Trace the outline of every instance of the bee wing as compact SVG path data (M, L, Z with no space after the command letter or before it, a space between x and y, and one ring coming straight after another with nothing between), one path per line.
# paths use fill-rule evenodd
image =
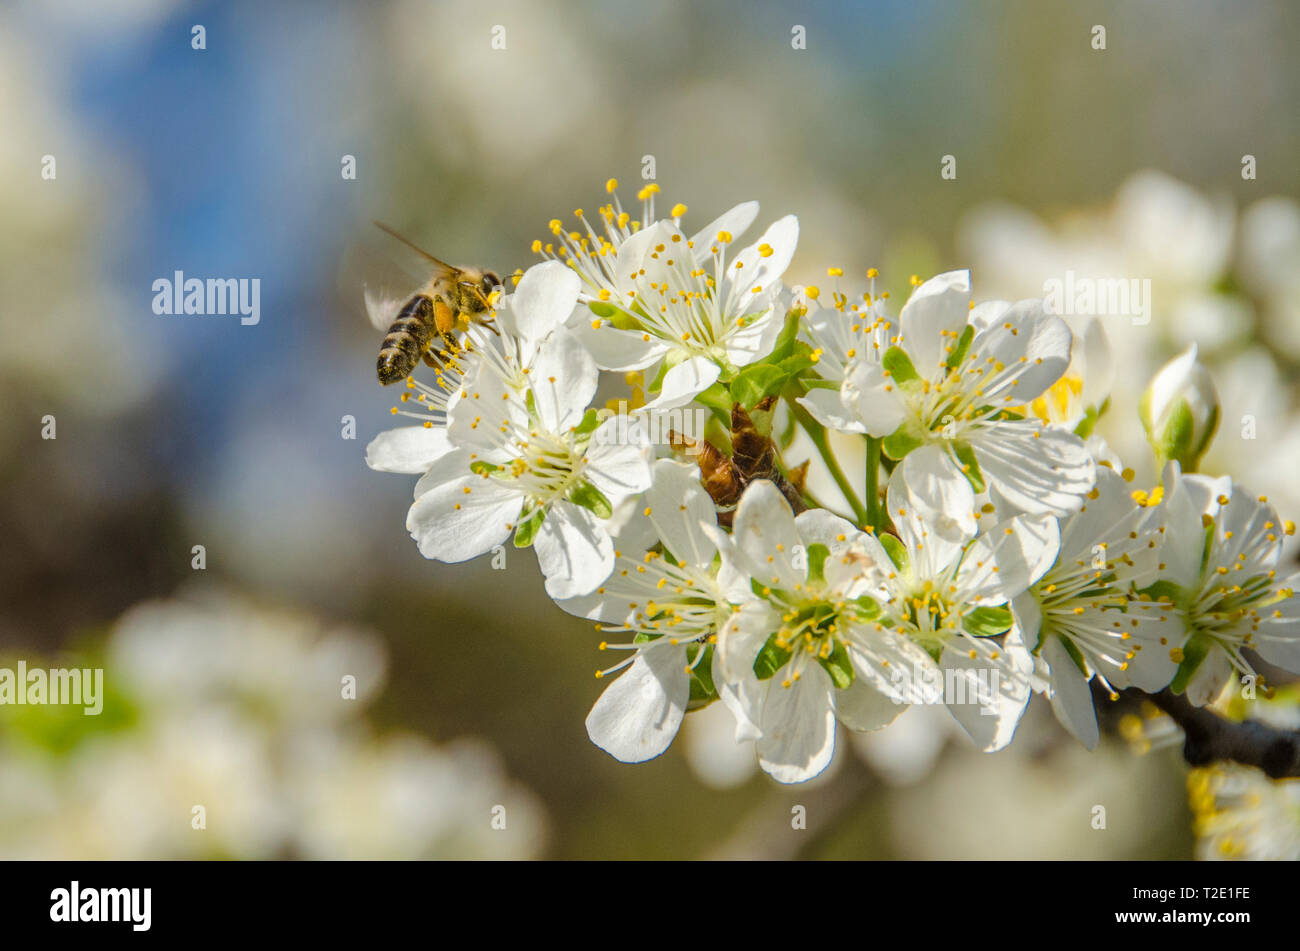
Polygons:
M392 241L368 227L345 252L339 275L339 289L341 299L349 310L355 307L357 289L361 288L368 323L382 332L388 329L402 307L416 293L425 289L431 280L456 272L453 268L410 246Z
M440 273L445 276L450 277L457 273L458 269L434 256L417 245L413 241L386 224L378 221L374 221L375 226L405 246L433 266L435 273Z
M364 287L363 291L366 312L370 323L377 329L381 331L387 331L394 321L405 302L410 299L410 295L396 297L387 295L382 291L373 290L369 287Z

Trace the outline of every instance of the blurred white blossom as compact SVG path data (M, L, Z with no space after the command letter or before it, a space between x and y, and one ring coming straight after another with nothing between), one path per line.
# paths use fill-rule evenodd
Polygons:
M536 797L506 777L497 753L481 741L461 740L440 747L416 736L376 737L358 714L381 688L386 662L382 646L373 636L347 628L326 629L306 615L257 605L230 594L140 604L118 622L104 647L105 680L109 695L102 718L78 718L71 741L60 729L59 708L24 708L32 718L0 733L0 857L37 859L310 858L529 858L540 852L546 830Z

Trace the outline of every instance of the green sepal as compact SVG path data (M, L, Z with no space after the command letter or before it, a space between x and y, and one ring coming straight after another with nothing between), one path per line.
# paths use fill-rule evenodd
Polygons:
M606 496L590 482L580 481L568 492L568 498L572 503L588 509L602 519L608 519L613 513L612 505Z
M1162 431L1154 437L1155 447L1162 460L1169 459L1176 459L1182 462L1195 451L1191 444L1194 432L1195 422L1189 405L1186 399L1179 399L1168 416Z
M687 647L687 657L692 666L689 682L690 693L687 707L688 711L699 709L719 698L712 676L713 646L695 644ZM706 655L695 664L695 660L702 648Z
M1087 678L1089 675L1085 658L1073 640L1067 637L1061 637L1065 650L1082 675Z
M696 396L695 400L713 412L720 422L729 427L730 423L730 416L733 404L727 387L720 383L716 382Z
M965 358L974 335L974 327L968 324L964 329L955 348L945 362L949 369L957 367Z
M808 582L824 583L824 564L830 553L828 546L819 543L815 543L807 548L807 560L808 564L807 577Z
M977 607L962 617L962 625L964 630L973 636L980 637L997 636L1007 632L1012 624L1012 613L1007 607Z
M896 383L900 385L920 379L920 377L906 352L896 346L890 346L882 357L882 365Z
M746 411L750 410L765 397L780 392L788 378L788 374L780 367L766 363L758 363L747 367L738 374L730 385L730 393L732 401L740 404Z
M521 514L521 520L515 530L513 542L515 547L522 549L531 546L545 518L545 512L534 515L526 511Z
M827 658L818 657L818 662L826 671L837 689L845 689L853 683L855 675L846 646L840 640L835 640L832 654Z
M786 375L787 379L793 379L816 365L816 361L812 357L810 352L799 352L782 360L776 364Z
M593 301L588 305L591 312L599 318L610 320L615 328L629 331L642 329L641 323L635 316L608 302Z
M1083 417L1076 426L1074 430L1075 435L1084 440L1088 439L1092 432L1099 418L1100 414L1096 408L1090 406L1087 408Z
M669 368L669 361L666 357L660 364L654 378L647 384L646 388L647 392L653 393L657 393L661 390L663 380ZM668 354L671 358L672 353Z
M901 460L910 452L922 446L924 441L913 433L905 425L899 427L896 431L883 439L882 444L882 450L884 454L895 460Z
M729 412L726 419L721 419L716 415L712 415L706 420L703 436L705 440L725 455L731 456L733 452L730 433L730 417Z
M794 353L800 322L800 313L796 310L791 310L785 315L783 328L776 340L773 351L763 362L778 363L790 356Z
M906 549L900 539L891 534L881 533L877 537L882 546L899 572L907 573L909 567L909 557Z
M759 680L769 680L791 659L792 651L777 646L776 642L777 634L773 633L766 641L756 657L753 666L754 672Z
M954 455L961 465L963 474L971 485L976 494L985 492L986 484L972 447L966 442L955 442L950 445Z
M881 607L877 601L869 596L863 595L850 602L856 606L854 613L858 620L867 621L876 620L881 614Z
M1183 648L1183 658L1170 684L1170 691L1175 694L1182 694L1197 670L1215 646L1213 639L1206 635L1198 632L1192 635Z
M841 383L829 380L808 377L800 381L806 390L819 389L828 389L839 390L841 387Z
M1138 590L1138 594L1145 595L1156 601L1166 598L1169 603L1176 605L1181 604L1184 598L1183 589L1172 581L1160 579L1145 587Z
M599 424L599 419L597 410L593 408L589 408L585 413L580 423L575 427L574 431L576 435L580 436L588 434L594 431Z

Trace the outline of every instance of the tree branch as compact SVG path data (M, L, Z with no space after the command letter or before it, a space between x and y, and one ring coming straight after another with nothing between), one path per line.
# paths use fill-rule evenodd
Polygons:
M1207 709L1195 707L1183 697L1164 689L1157 693L1139 695L1148 698L1179 725L1185 733L1184 758L1192 766L1204 766L1216 761L1230 761L1257 768L1273 779L1300 777L1300 731L1280 729L1255 720L1229 721Z

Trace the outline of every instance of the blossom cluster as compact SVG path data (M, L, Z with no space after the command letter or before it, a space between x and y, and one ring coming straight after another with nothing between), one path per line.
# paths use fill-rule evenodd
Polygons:
M833 756L837 722L856 732L885 728L907 704L942 703L980 750L1006 747L1033 693L1045 695L1063 725L1089 748L1100 738L1093 696L1170 688L1200 705L1212 702L1241 676L1257 678L1251 657L1300 673L1300 603L1279 564L1283 536L1295 531L1263 497L1194 470L1217 425L1216 398L1193 349L1156 376L1139 411L1163 473L1160 485L1146 492L1093 428L1106 409L1112 357L1098 321L1068 323L1039 300L973 302L970 272L954 270L920 282L896 314L887 293L843 291L837 267L830 291L786 280L799 235L795 216L780 217L749 245L739 240L759 216L756 202L741 204L692 234L683 204L656 216L657 184L641 188L639 214L624 210L611 179L608 203L533 244L542 261L517 274L486 325L472 324L457 341L442 341L431 382L410 378L395 412L419 421L378 435L366 452L371 468L419 476L406 525L424 556L447 563L469 560L506 544L534 549L548 595L566 612L596 622L619 661L596 675L610 681L586 720L591 741L623 762L648 761L669 747L687 713L719 700L734 718L737 741L754 740L761 767L780 782L802 782L822 772ZM794 430L806 435L845 500L829 507L807 491L804 467L785 460ZM655 415L685 409L709 416L700 439L650 439ZM833 447L846 439L863 444L867 465L860 479L847 477ZM630 388L623 398L597 402L602 376Z

